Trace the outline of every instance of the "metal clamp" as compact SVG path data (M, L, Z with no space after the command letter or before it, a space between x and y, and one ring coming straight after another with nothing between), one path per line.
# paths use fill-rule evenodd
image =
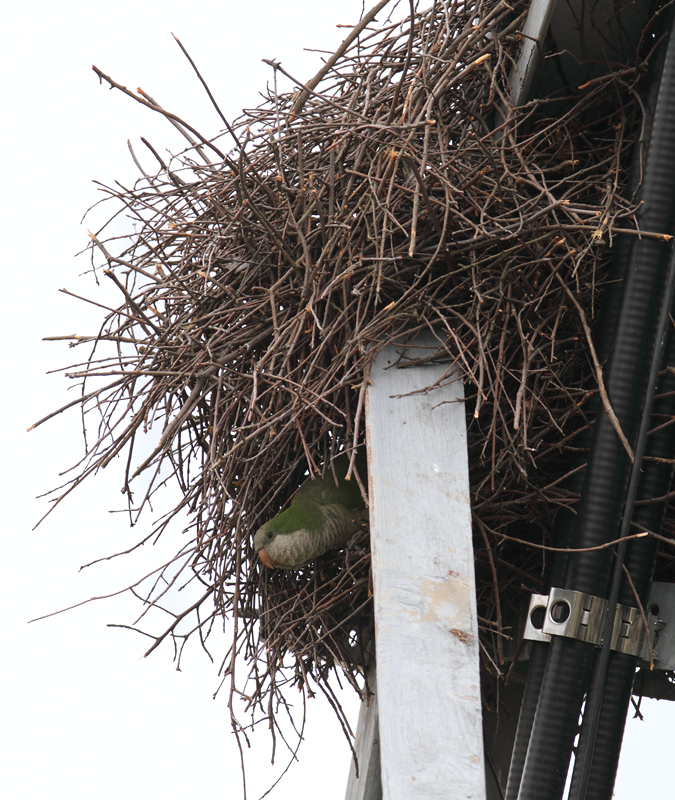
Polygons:
M646 646L645 627L638 609L620 605L617 606L610 648L632 656L644 656L643 652ZM652 628L650 617L647 622Z
M538 641L550 641L552 635L562 636L590 643L598 647L602 646L604 626L607 610L607 599L571 590L551 588L549 595L532 594L523 639ZM638 656L645 660L649 658L649 648L647 643L645 626L638 609L617 603L610 645L611 649L628 655ZM647 622L652 641L655 631L665 624L662 620L657 620L650 612Z
M552 588L550 592L542 631L551 635L563 636L595 644L600 642L602 635L607 603L605 599L575 591L557 588Z
M551 638L550 634L546 633L542 630L546 614L549 596L540 594L533 593L531 597L523 635L523 639L533 641L542 641L549 642Z

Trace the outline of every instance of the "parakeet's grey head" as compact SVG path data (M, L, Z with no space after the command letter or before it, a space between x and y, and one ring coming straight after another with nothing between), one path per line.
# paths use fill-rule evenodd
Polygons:
M296 569L308 563L317 555L318 544L316 535L311 535L308 531L301 528L296 530L284 532L278 528L283 528L284 520L280 520L281 514L259 529L254 538L254 547L262 562L269 568Z
M267 523L259 529L255 535L254 540L254 547L261 560L267 567L272 568L275 566L266 547L274 548L273 542L277 535L275 531L271 529L270 523Z

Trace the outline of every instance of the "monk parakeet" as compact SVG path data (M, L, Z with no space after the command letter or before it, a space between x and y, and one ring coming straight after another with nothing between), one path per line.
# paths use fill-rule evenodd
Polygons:
M254 538L254 546L262 562L269 568L295 569L305 565L315 558L331 549L344 546L369 516L356 478L345 480L350 458L346 454L334 460L335 476L332 469L326 468L325 477L309 479L297 490L288 508L259 529ZM361 480L365 485L367 479L365 450L358 454L355 464Z

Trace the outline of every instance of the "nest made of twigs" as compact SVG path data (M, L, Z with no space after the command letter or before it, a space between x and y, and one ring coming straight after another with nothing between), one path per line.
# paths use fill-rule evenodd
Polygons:
M192 141L189 149L151 175L145 173L133 189L107 188L136 226L126 241L106 240L105 231L92 234L92 252L104 255L105 274L120 288L122 305L106 316L94 341L90 357L70 375L82 383L81 405L86 422L98 415L98 435L69 491L122 452L127 462L123 486L136 517L170 476L178 482L180 499L158 526L160 533L183 509L190 513L184 570L204 585L203 598L188 611L195 622L187 634L178 632L182 613L153 642L206 637L215 619L228 619L231 644L222 672L231 682L230 704L245 696L248 710L269 718L289 683L305 689L310 678L334 699L327 677L335 667L360 691L372 633L368 537L297 572L262 573L250 543L258 526L279 511L307 474L315 474L338 452L362 443L368 366L379 349L403 330L441 330L450 369L461 368L466 384L472 506L477 537L477 581L486 657L497 671L507 603L516 606L523 588L536 589L542 568L542 554L503 537L547 543L557 510L575 504L577 496L564 483L580 433L593 425L587 403L597 391L587 340L608 275L610 246L617 231L632 229L633 201L625 193L628 163L642 120L636 87L644 74L640 63L616 71L550 106L545 99L515 110L509 101L507 76L520 43L526 4L471 0L459 6L441 2L401 23L363 26L309 90L269 95L212 142L143 94L139 98L97 70L102 79L170 119ZM145 431L162 433L148 458L135 455ZM130 493L141 475L145 481L141 502L133 503ZM241 680L233 665L240 654L250 667ZM283 67L270 61L275 78Z

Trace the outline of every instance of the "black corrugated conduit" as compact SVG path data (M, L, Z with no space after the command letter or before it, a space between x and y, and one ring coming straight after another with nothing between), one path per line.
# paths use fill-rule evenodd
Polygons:
M549 649L548 643L534 641L531 646L531 654L511 760L507 785L503 800L517 800L523 770ZM599 333L594 342L597 355L601 363L607 362L611 351L620 310L623 293L622 284L631 254L633 240L630 236L617 237L614 247L609 285L605 293L599 326ZM572 547L575 517L573 512L562 509L558 513L553 545L558 548ZM563 586L568 556L560 552L552 562L550 573L542 590L546 594L551 586ZM584 473L578 470L565 485L570 492L580 494L583 487ZM582 448L591 446L591 431L587 431L578 438L578 445ZM568 465L570 470L585 464L586 456L578 453ZM588 410L596 414L601 405L599 396L595 395L588 403ZM637 189L637 168L635 178L631 183ZM639 165L639 159L635 159L634 165Z
M646 396L636 444L619 536L623 540L616 549L602 648L596 662L590 690L588 694L570 795L570 800L585 800L592 769L598 733L598 726L604 699L611 655L610 644L616 608L619 598L622 583L627 583L623 570L628 543L627 537L631 532L632 517L642 474L642 462L647 446L647 440L661 361L662 345L670 324L670 315L675 287L675 251L672 247L666 286L661 306L654 350L652 356ZM635 660L615 653L612 686L612 702L619 703L619 687L626 684L629 672L634 673ZM647 588L653 572L653 565L642 564L646 574L637 576ZM626 713L630 697L630 686L626 686L627 694L620 699ZM633 598L632 606L637 607L637 601ZM616 732L612 732L611 738L616 740ZM622 736L618 736L618 751ZM625 715L620 729L625 726ZM611 775L612 785L615 776Z
M504 793L504 800L517 800L519 788L533 724L545 669L549 646L546 642L532 642L526 681L513 748L506 789Z
M626 720L638 659L614 652L610 654L604 688L604 697L597 726L597 735L585 795L580 792L581 759L575 768L570 797L588 800L611 800ZM668 502L653 502L654 498L664 497L672 486L673 466L667 463L675 452L675 427L667 426L655 431L649 438L637 497L638 506L633 513L632 521L656 533L661 532ZM636 593L644 610L647 606L658 549L658 541L652 537L632 541L628 544L625 565L633 584L632 588L625 575L622 580L618 600L623 605L637 607ZM669 325L669 330L664 347L665 351L652 413L656 426L661 420L675 417L675 374L666 368L675 366L675 330ZM658 74L663 70L663 50L661 62L656 71L657 76L647 101L648 109L648 139L659 89ZM581 755L588 751L589 729L583 725L577 750ZM675 319L675 301L671 307L671 316Z
M548 643L533 643L515 739L513 748L504 800L517 800L525 760L549 649ZM630 236L620 236L615 238L608 286L605 291L597 331L594 335L594 344L600 363L606 363L611 353L623 297L623 283L635 239ZM558 548L571 547L575 516L573 512L562 509L558 512L553 544ZM568 555L559 553L551 563L550 575L545 578L542 592L547 593L550 586L563 586ZM662 59L655 71L656 79L652 82L653 98L647 98L647 117L645 121L645 140L649 138L662 63ZM639 186L643 152L634 155L629 182L630 195L635 195ZM580 494L583 487L584 474L580 471L575 473L565 485L571 493ZM592 433L589 429L578 438L578 447L590 449ZM594 395L586 407L591 414L596 414L601 405L599 395ZM568 464L570 471L585 464L586 456L578 453Z
M531 646L531 654L511 760L504 800L517 800L523 770L549 649L548 643L534 641ZM601 363L607 362L611 351L623 295L623 282L630 258L633 240L630 236L617 237L614 245L609 285L605 293L595 344L596 352ZM558 513L553 545L558 548L572 547L575 517L573 512L562 509ZM560 552L552 562L549 576L542 590L546 594L550 586L563 586L568 556ZM584 473L578 470L565 485L570 492L580 494L583 487ZM641 158L634 158L631 182L632 190L637 191ZM579 437L578 444L581 448L590 448L592 432L587 431ZM585 464L587 455L577 454L568 466L570 470ZM601 406L599 396L595 395L588 403L588 410L595 414Z
M517 800L523 770L549 649L548 643L534 641L531 646L531 654L510 765L507 785L503 800ZM597 355L601 363L607 362L611 351L623 295L622 284L629 260L633 241L630 236L618 237L614 245L609 286L605 292L599 325L599 333L594 342ZM558 548L572 547L575 517L573 512L562 509L558 513L553 545ZM559 553L551 563L550 574L545 577L543 592L547 593L550 587L563 585L566 572L567 554ZM570 492L580 494L583 487L584 473L578 470L565 485ZM590 448L592 432L587 430L578 439L579 448ZM586 454L577 454L568 465L570 470L585 464ZM588 404L588 410L596 414L600 406L599 396L595 394ZM638 167L640 159L635 158L631 185L636 191L638 183Z
M611 800L619 759L621 745L638 659L621 653L611 652L604 686L604 695L597 727L597 736L587 779L585 800ZM672 459L675 448L675 426L670 425L655 431L649 438L637 499L647 503L637 507L632 516L632 521L656 533L661 531L668 501L648 502L654 498L663 498L672 487L673 465L664 462ZM631 541L628 546L625 563L642 606L646 611L659 542L650 537ZM652 418L658 422L675 416L675 374L664 369L675 366L675 331L671 327L667 340L662 372L658 385L658 396L652 408ZM571 799L585 797L581 793L581 769L584 757L588 759L590 731L584 722L581 733L570 795ZM618 601L627 606L638 607L632 587L624 575L621 585ZM671 304L671 314L675 316L675 304ZM664 459L659 462L651 459Z
M670 245L660 240L644 237L633 242L625 278L622 305L605 381L611 403L629 442L635 443L644 409L651 357L654 350L658 321L655 310L661 307L668 269ZM577 732L581 705L588 686L595 649L592 645L555 636L547 660L518 795L519 800L561 800L573 743ZM585 549L617 539L631 463L606 414L598 414L574 531L574 547ZM675 38L671 37L665 57L643 177L641 196L643 202L638 218L641 230L672 233L675 228ZM564 588L608 597L613 555L609 548L604 550L574 554L568 559Z
M521 704L506 788L504 794L504 800L517 800L524 765L537 706L550 645L546 642L536 642L532 641L525 687ZM556 522L555 547L570 547L574 524L574 515L563 508L559 513ZM548 593L550 586L560 585L564 578L566 562L562 557L549 562L551 566L544 580L543 592ZM571 492L580 492L584 474L579 471L574 474L567 487ZM585 458L577 456L572 467L582 464Z

